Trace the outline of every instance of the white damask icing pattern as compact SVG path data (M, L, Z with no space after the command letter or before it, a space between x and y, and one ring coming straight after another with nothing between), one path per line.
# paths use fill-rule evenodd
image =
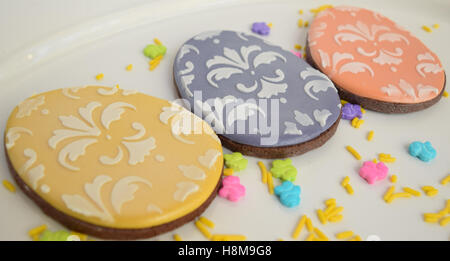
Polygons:
M51 189L48 185L44 184L42 186L41 184L40 190L41 188L41 192L46 194L50 192L51 190Z
M147 212L156 212L160 214L164 213L163 212L161 208L154 204L149 204L147 207Z
M45 172L44 174L45 168L43 164L39 164L39 165L35 167L30 169L31 166L35 163L37 159L37 155L35 151L33 149L27 148L24 151L24 156L29 159L24 163L24 164L18 171L19 175L26 175L31 186L35 191L37 189L39 180L43 178L44 178L45 174Z
M185 63L186 69L180 71L179 73L181 76L180 78L182 87L186 93L189 97L193 97L193 95L189 88L188 87L193 81L195 79L195 75L191 73L194 69L194 64L190 61L188 61Z
M435 62L435 58L429 53L428 52L423 54L419 54L416 59L420 62L416 65L416 70L421 76L425 78L426 77L425 73L431 73L436 74L443 71L443 68L437 63L432 63ZM421 62L424 61L426 62Z
M210 149L206 151L205 154L198 157L198 160L202 166L206 167L209 169L214 165L221 154L221 152L215 149Z
M74 99L80 99L80 97L73 94L73 93L77 93L80 89L84 88L87 86L83 86L79 87L75 87L67 88L62 89L62 91L63 95L69 98Z
M193 180L204 180L206 177L206 175L204 171L200 168L194 165L179 165L178 168L183 174L186 177Z
M297 127L295 123L286 121L285 123L284 121L285 127L284 135L285 134L297 135L301 135L303 134L301 130L297 129Z
M33 136L33 135L32 131L26 128L20 127L10 127L6 133L6 143L5 145L8 150L14 147L16 141L21 137L21 133L25 133L31 136Z
M117 88L100 88L96 91L101 95L108 96L113 95L117 93L119 89Z
M101 198L101 191L102 189L103 185L113 180L109 176L103 175L98 175L92 183L86 183L84 186L85 191L89 198L90 199L86 199L85 197L78 194L71 195L65 194L62 195L62 199L68 209L72 210L72 211L89 217L91 216L99 218L104 221L110 223L114 222L114 219L110 213L106 208Z
M307 126L314 125L314 123L312 119L305 113L299 112L301 111L294 110L294 113L295 117L294 117L297 122L303 126Z
M122 94L123 96L127 96L135 94L139 93L138 92L137 90L122 90Z
M242 46L239 51L239 53L235 50L230 48L224 47L223 56L215 56L207 61L206 65L209 69L214 68L208 72L206 78L210 85L214 87L219 88L218 82L225 79L229 79L234 74L239 74L248 73L255 76L262 64L270 64L279 59L285 63L287 61L285 57L278 52L270 51L261 52L261 47L257 45L251 45L249 46ZM276 77L271 77L264 75L260 77L255 77L254 83L249 86L246 86L242 83L237 83L235 88L244 93L251 93L261 87L261 89L257 94L259 98L269 98L277 95L280 93L285 93L288 85L282 81L285 79L285 75L283 71L279 69L274 70ZM250 54L254 52L260 52L253 59L253 61L249 61Z
M317 109L313 111L313 113L315 120L319 123L321 127L324 127L329 116L333 115L332 114L329 110L326 109L320 110Z
M111 193L111 202L115 212L118 214L121 214L121 210L124 203L134 200L134 193L139 189L138 185L132 183L142 183L146 185L150 188L152 188L152 184L147 180L137 176L128 176L123 178L116 182Z
M184 202L189 195L198 191L199 187L198 185L192 182L180 182L176 184L177 189L173 195L174 200L181 202Z
M337 91L332 82L323 74L317 70L316 70L312 68L306 68L306 70L305 70L300 73L300 77L304 80L309 77L312 76L316 76L321 78L323 79L311 80L309 81L305 84L304 89L306 94L310 97L315 100L319 100L317 97L312 94L312 92L317 93L321 91L325 92L330 88L337 92Z
M197 35L193 38L194 40L205 41L205 40L213 38L218 36L223 32L221 31L208 31Z
M78 108L81 119L74 115L66 116L58 116L59 120L66 129L58 129L54 131L48 142L51 148L56 149L59 142L71 138L79 138L66 145L59 151L58 162L64 167L73 171L79 171L79 168L68 163L67 159L74 163L80 156L85 154L86 150L89 146L98 142L98 137L102 132L93 119L92 116L95 109L103 105L96 101L88 103L85 107ZM122 143L128 151L129 159L128 164L133 165L143 162L145 157L149 155L151 150L156 148L155 140L152 136L142 140L137 140L144 137L146 133L145 127L140 122L133 122L132 127L139 132L134 135L126 137L122 137ZM121 115L125 112L124 108L136 110L135 106L122 102L115 102L107 106L102 112L100 117L102 125L105 129L109 129L112 122L116 121L121 119ZM101 163L109 165L116 164L121 161L123 157L123 150L118 146L118 154L113 158L103 155L99 159Z
M381 91L387 95L393 97L408 96L414 100L418 98L425 98L432 94L437 95L439 91L436 87L428 85L419 84L414 88L410 83L403 79L400 79L398 85L390 84L386 86L381 87Z
M30 116L33 111L37 110L39 106L45 104L45 96L42 95L35 98L31 98L27 99L19 104L18 106L18 110L16 116L16 118L23 118L27 116Z

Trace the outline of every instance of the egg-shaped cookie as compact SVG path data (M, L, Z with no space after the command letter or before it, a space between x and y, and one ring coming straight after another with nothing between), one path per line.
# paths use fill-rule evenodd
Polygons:
M223 167L222 147L219 139L207 123L177 104L130 90L97 86L87 86L54 90L33 96L20 103L12 112L7 123L5 133L5 148L12 175L21 189L48 215L72 230L107 239L132 239L150 237L174 229L193 219L205 210L217 193Z
M280 158L297 155L321 146L334 134L340 118L341 106L337 91L331 81L323 74L289 51L258 37L240 32L230 31L210 31L196 35L181 46L175 58L173 73L179 93L191 110L210 124L222 140L223 145L234 151L264 158Z
M359 104L365 108L386 113L406 113L424 109L436 103L441 97L444 91L446 77L441 63L438 57L416 37L388 18L378 13L362 8L357 7L339 6L320 12L311 24L309 31L306 51L307 55L307 61L324 73L334 82L342 99Z

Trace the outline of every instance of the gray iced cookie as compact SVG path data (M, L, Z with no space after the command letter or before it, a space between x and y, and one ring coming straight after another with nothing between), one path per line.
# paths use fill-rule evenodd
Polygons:
M332 82L323 74L290 52L257 37L235 31L211 31L196 35L181 46L174 63L174 77L180 96L185 100L184 105L210 124L220 137L224 146L234 151L265 158L278 158L298 155L322 145L334 134L340 118L341 106L337 91Z

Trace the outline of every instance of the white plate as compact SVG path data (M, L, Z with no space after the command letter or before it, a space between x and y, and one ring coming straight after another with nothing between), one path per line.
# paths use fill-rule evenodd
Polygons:
M238 174L247 189L247 196L239 203L232 203L218 197L204 214L217 224L212 233L242 234L247 236L248 240L276 240L280 238L288 240L300 216L305 214L333 240L336 232L352 230L365 239L370 235L376 235L383 240L449 240L449 228L423 222L423 213L436 212L444 207L446 199L450 198L450 185L442 186L438 182L450 172L450 123L448 114L450 110L450 99L443 98L438 104L424 111L403 115L390 115L368 112L364 116L365 122L360 129L353 129L347 121L342 121L335 135L324 147L292 159L300 172L295 183L301 185L302 190L300 207L289 209L283 207L275 196L269 195L266 186L262 185L256 158L249 158L248 168ZM154 96L171 100L177 98L176 90L172 82L172 63L177 50L182 43L197 33L206 30L229 29L249 32L251 24L256 21L273 22L273 29L267 39L288 49L293 49L294 44L304 44L307 29L297 27L297 19L312 20L312 15L308 10L328 2L321 1L232 1L184 0L180 1L160 1L92 20L54 35L47 39L14 53L0 63L0 126L2 133L10 111L21 101L32 94L58 88L91 84L113 85L120 84L121 88L135 89ZM448 46L450 35L449 1L405 1L358 1L357 5L379 11L410 30L440 57L446 70L450 61L450 50ZM389 165L391 174L396 173L399 179L396 187L408 186L417 189L424 185L431 185L440 190L438 196L403 199L399 199L390 204L383 202L382 196L390 184L387 180L371 187L357 175L361 163L355 160L345 149L345 145L351 145L358 150L365 160L373 159L380 153L390 153L397 158L397 162ZM20 191L14 194L1 187L0 192L0 240L28 240L27 230L41 224L47 224L53 230L64 228L46 216ZM315 213L316 209L325 207L323 201L331 197L336 198L339 206L344 206L344 219L341 223L320 225ZM142 55L142 48L155 37L159 38L168 48L167 54L157 69L152 72L148 71L148 59ZM439 154L432 163L424 163L408 155L407 148L409 143L416 140L430 140ZM204 240L203 236L197 231L192 222L174 231L153 239L170 240L176 232L185 240ZM349 176L356 194L349 196L339 184L344 176ZM3 152L0 156L0 179L11 180ZM438 23L442 26L432 33L425 33L420 27L425 24L430 25ZM375 130L375 136L372 142L365 140L369 130ZM351 1L333 1L332 5L351 4ZM104 80L97 82L94 76L104 72ZM135 67L130 73L124 69L130 63ZM298 9L303 9L306 14L299 16ZM306 236L305 230L299 238L303 240ZM269 167L270 161L263 160Z

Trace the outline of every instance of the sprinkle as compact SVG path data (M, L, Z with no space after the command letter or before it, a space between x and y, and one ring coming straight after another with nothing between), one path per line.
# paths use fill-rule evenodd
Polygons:
M298 27L303 27L304 23L303 19L299 19L297 25L298 23Z
M286 241L284 239L280 238L278 238L278 241Z
M333 8L333 5L325 4L327 5L322 5L315 9L310 9L310 12L314 13L316 15L320 12L330 8Z
M374 135L374 131L372 130L370 131L369 132L367 138L368 141L371 141L372 140Z
M274 186L273 182L272 173L270 172L268 172L267 179L268 189L270 194L273 195L274 193Z
M270 28L272 28L273 24L272 23L268 23L267 26Z
M133 69L133 65L132 64L128 64L130 65L127 65L126 69L127 71L131 71Z
M446 226L449 222L450 224L450 216L442 219L441 218L440 224L439 222L440 226Z
M306 220L306 227L309 232L312 232L314 228L312 224L312 223L311 219L307 217Z
M443 95L446 99L449 95L447 91L444 91L443 94Z
M440 185L445 185L450 182L450 174L448 175L443 179L442 179L440 183L442 184Z
M302 49L302 46L298 44L297 43L294 47L295 49L300 50Z
M344 186L348 184L350 180L351 179L347 176L346 176L341 183L341 186Z
M306 239L306 241L313 241L314 237L315 237L314 233L310 233Z
M336 208L336 204L331 204L323 211L324 215L324 216L328 217L331 212Z
M384 195L383 199L387 202L389 198L390 198L393 193L395 189L395 186L391 186L386 192Z
M392 176L391 174L390 181L392 183L396 183L398 179L396 175L394 173Z
M436 29L437 29L441 26L438 24L433 24L433 28Z
M259 161L257 162L259 163L257 163L260 168L262 176L262 182L265 184L267 184L267 170L263 162Z
M208 239L211 239L211 234L207 229L203 223L199 221L197 221L196 220L195 225L200 232Z
M96 75L96 80L102 80L104 78L104 74L103 73L99 73L101 74Z
M297 239L300 234L302 230L305 225L307 217L306 215L303 215L299 221L292 235L293 240L294 239Z
M208 227L212 229L216 226L215 225L214 222L213 222L205 217L203 216L202 215L199 219L199 221Z
M446 214L442 213L425 213L424 216L424 218L434 219L438 219L443 217Z
M344 187L346 190L348 194L353 195L354 193L354 191L351 185L349 184L345 185Z
M438 192L438 190L431 186L423 186L422 189L424 191L426 195L432 197L430 196L435 196Z
M333 216L337 215L344 210L344 207L340 206L341 207L337 207L333 209L334 210L330 212L328 216Z
M411 188L407 187L403 187L403 191L412 195L416 197L418 197L422 194L420 192Z
M299 11L299 14L303 14L303 10L301 8Z
M389 154L380 153L379 155L379 159L381 162L388 163L394 163L396 160L397 159L393 157Z
M117 83L115 87L118 89L121 89L119 87L119 83L118 85Z
M329 223L330 222L334 222L333 223L341 221L343 219L343 215L334 215L336 216L332 216L328 218Z
M179 236L181 235L175 234L174 233L173 238L175 241L183 241L181 237Z
M306 51L303 55L303 57L305 60L307 56L306 55Z
M246 236L242 235L231 235L217 234L213 234L211 238L212 241L244 241L246 240Z
M346 146L346 148L357 160L361 160L361 156L360 155L354 148L350 146Z
M88 237L86 234L78 233L80 232L71 231L70 234L76 236L78 236L79 237L81 241L87 241Z
M386 202L389 203L391 203L394 199L399 198L407 198L411 197L411 194L404 192L398 192L400 193L395 193L390 196L387 200Z
M162 43L158 38L154 38L154 43L158 45L162 45Z
M358 235L357 235L352 239L348 241L362 241L361 237Z
M305 21L304 26L304 27L308 27L309 25L309 21Z
M437 223L439 219L440 218L434 218L424 217L424 221L428 223Z
M335 198L331 198L325 201L325 205L329 206L330 205L336 205L336 200ZM348 178L347 176L346 178ZM348 184L348 181L347 182Z
M225 168L223 172L224 176L229 176L233 175L233 169L229 168Z
M432 31L431 28L425 25L423 25L422 28L423 30L429 33L433 32Z
M372 161L372 162L377 163L378 163L377 159L375 157Z
M6 180L2 180L4 181L2 182L5 188L9 190L9 191L14 193L16 190L15 186L12 183L5 179Z
M361 112L364 114L366 113L366 110L364 108L360 107Z
M329 240L327 236L320 230L318 228L314 228L314 230L315 234L320 238L318 239L322 239L327 241Z
M323 212L321 209L318 209L317 211L317 215L319 219L322 224L326 224L327 221Z
M35 241L37 241L38 240L34 240L37 236L37 239L39 239L39 235L46 230L47 230L47 225L43 224L43 225L36 227L28 231L28 235Z
M342 100L340 100L342 105L344 105L349 102L344 100L340 99Z
M336 233L336 238L339 239L344 239L352 237L354 234L354 232L352 231L343 231L345 232L341 232L337 234Z

